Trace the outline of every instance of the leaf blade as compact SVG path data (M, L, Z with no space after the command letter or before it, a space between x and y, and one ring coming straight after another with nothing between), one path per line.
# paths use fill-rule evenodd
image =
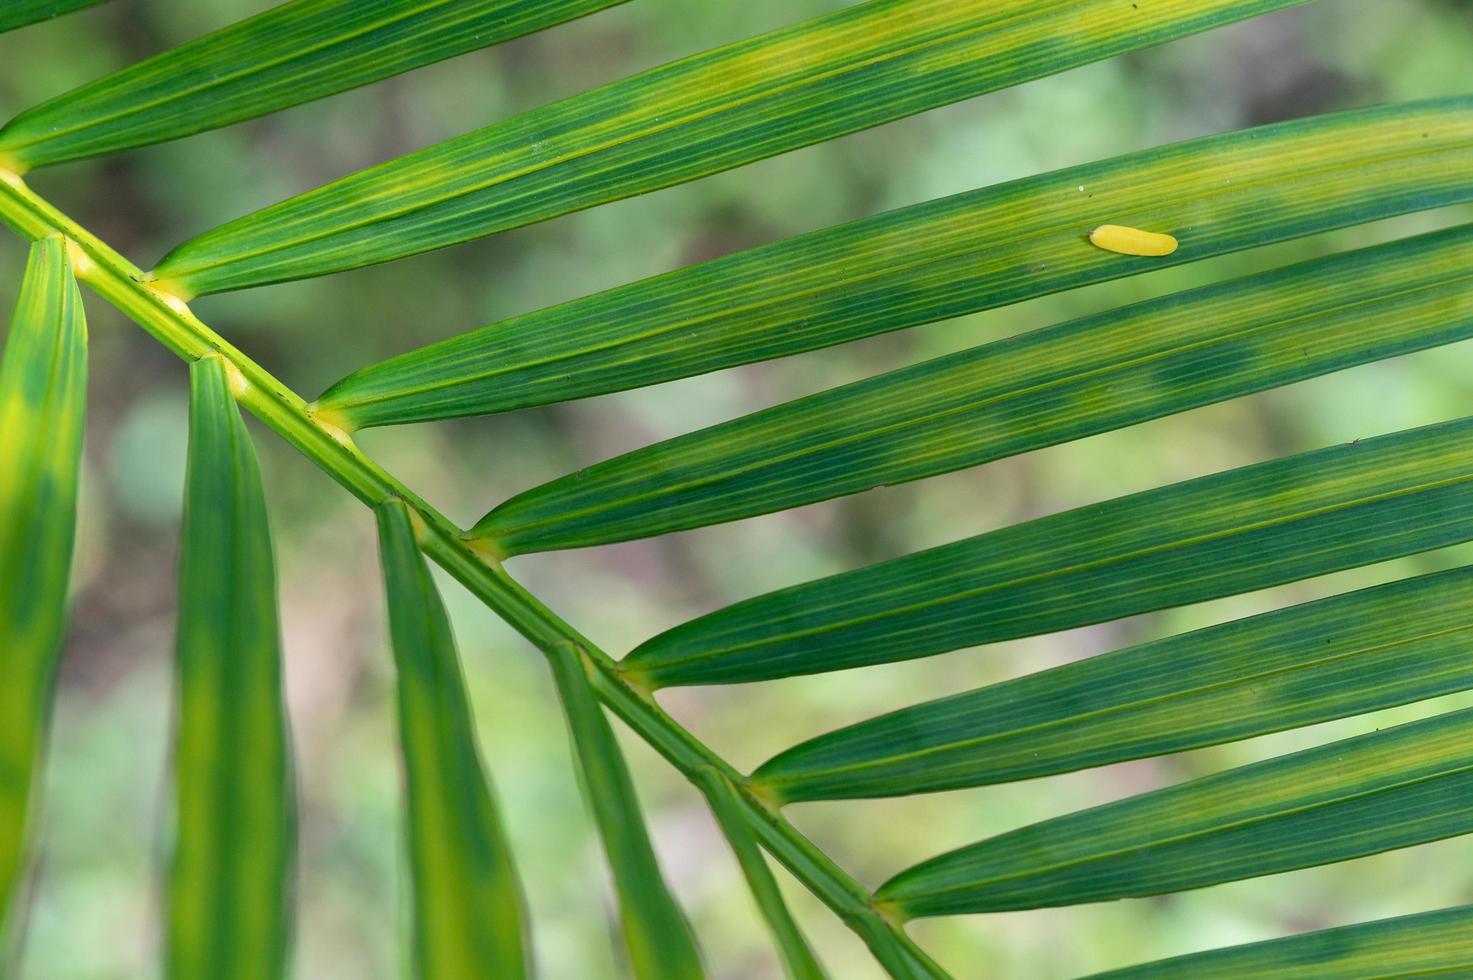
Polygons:
M583 785L610 864L619 898L621 920L633 971L642 980L699 980L703 975L696 944L683 915L663 879L646 828L634 784L611 727L591 689L580 651L568 643L549 650L549 659L570 729Z
M1473 419L1463 419L1262 463L1098 503L749 599L676 627L642 644L625 659L625 669L654 685L735 683L910 659L960 648L1060 630L1267 587L1468 540L1473 534L1473 454L1464 447Z
M783 802L911 794L1014 781L1193 749L1417 701L1473 687L1473 670L1467 662L1473 607L1473 568L1461 568L1370 588L1161 639L879 716L807 741L774 757L753 773L753 783Z
M176 139L270 113L364 85L580 17L625 0L415 0L294 0L87 84L21 114L0 129L0 155L27 169Z
M108 0L7 0L4 8L0 10L0 32L5 32L101 4Z
M493 324L359 370L331 387L317 402L351 429L490 413L622 390L825 347L1145 271L1473 197L1473 98L1412 103L1323 116L1171 145L924 203L753 249ZM1086 233L1103 219L1172 229L1182 241L1178 252L1165 259L1122 258L1089 246Z
M1361 364L1473 337L1473 226L1362 250L1146 302L954 354L801 399L616 457L520 494L494 509L472 531L501 555L605 544L729 521L961 469Z
M787 974L793 980L823 980L824 974L786 905L776 880L746 822L736 790L722 773L712 769L702 773L700 783L715 817L736 857L753 896L779 948Z
M23 877L28 826L66 620L68 580L74 544L86 397L87 335L82 303L64 240L57 235L33 244L0 365L0 459L4 460L0 486L0 670L5 679L0 690L0 822L0 936Z
M1050 907L1166 893L1325 864L1473 832L1473 742L1473 711L1458 711L1279 757L1039 823L953 851L904 871L876 893L909 917Z
M1093 975L1089 980L1149 980L1153 978L1190 977L1206 980L1227 980L1247 976L1271 976L1288 980L1352 980L1369 977L1392 978L1463 973L1473 968L1473 906L1459 907L1310 932L1294 936L1182 956Z
M944 6L921 0L871 0L820 18L685 59L371 169L206 233L178 247L161 261L155 273L180 295L197 295L334 272L415 254L688 180L1091 61L1298 3L1304 0L1162 0L1126 10L1112 0L1057 0L1041 6L1025 0L957 0ZM398 188L392 195L373 191L387 184Z
M232 394L225 364L219 356L207 356L191 365L190 443L180 577L180 607L177 637L177 720L175 746L178 821L170 876L167 946L167 975L186 979L222 976L272 978L285 974L290 930L289 879L294 850L295 822L287 717L283 699L274 558L258 463Z
M409 825L408 840L413 882L414 953L418 976L464 980L530 976L524 904L507 838L476 745L474 724L449 619L417 545L408 509L397 499L376 507L392 638L397 669L401 752L405 768Z

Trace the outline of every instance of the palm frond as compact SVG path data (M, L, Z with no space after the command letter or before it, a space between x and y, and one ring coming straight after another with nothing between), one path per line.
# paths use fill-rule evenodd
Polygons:
M787 907L774 877L744 817L736 792L723 773L710 769L705 775L702 784L713 813L735 854L754 898L779 948L789 977L793 980L824 980L823 972Z
M189 455L181 563L177 659L178 714L174 747L178 816L169 883L167 937L167 975L184 980L231 977L268 979L284 975L290 932L289 877L295 849L294 793L282 682L274 558L257 458L231 392L230 374L223 358L211 355L192 365Z
M1062 630L1277 585L1473 539L1473 419L1463 419L1249 466L1068 511L737 603L652 638L625 658L625 668L650 685L737 683L917 658L958 648Z
M1130 7L1115 0L949 0L870 0L814 20L687 58L367 170L207 232L179 246L160 262L154 273L172 293L191 296L320 275L408 256L700 177L1089 62L1306 1L1302 0L1159 0Z
M444 607L418 548L407 506L395 499L376 508L398 681L400 740L406 776L409 856L413 879L414 958L418 977L452 980L531 977L523 901L508 842L477 751L473 721L451 629Z
M881 887L876 895L906 917L1029 909L1166 893L1328 863L1473 832L1473 709L1406 724L1235 769L1036 824L953 851L903 872Z
M295 0L102 78L27 111L0 128L0 153L17 171L176 139L318 99L574 19L625 0Z
M33 244L0 366L0 678L0 891L0 938L4 935L8 912L24 872L27 829L65 623L69 575L74 542L86 395L87 345L85 318L66 243L59 235Z
M1473 831L1473 711L1456 712L1235 769L1016 830L918 864L872 892L799 832L781 808L795 802L906 794L1023 779L1229 741L1466 690L1471 569L1415 578L1176 636L871 719L798 745L744 776L656 703L659 686L747 682L903 660L1235 594L1473 539L1473 418L1259 464L1095 504L744 601L657 635L619 663L511 579L501 557L626 540L738 519L972 465L1471 336L1473 227L1448 230L1114 310L823 393L616 458L505 501L467 533L373 462L347 434L358 428L498 412L611 392L824 347L1137 273L1473 198L1473 99L1462 97L1358 110L1165 146L878 215L527 314L354 372L310 405L197 318L182 299L389 261L689 180L1050 73L1301 2L1297 0L873 0L652 70L343 179L188 240L148 275L33 192L19 175L27 168L167 140L303 102L611 6L618 0L297 0L52 100L0 129L0 219L38 244L0 379L0 442L22 479L0 482L0 613L33 629L1 745L0 780L0 888L12 888L63 608L75 499L85 332L66 267L193 366L190 450L178 627L177 829L169 888L167 968L174 977L277 977L286 972L294 819L271 540L255 456L236 404L247 408L378 513L396 659L414 885L416 970L426 975L525 976L529 965L520 890L484 773L448 621L422 551L546 654L568 719L577 766L610 865L632 971L659 980L702 976L696 941L663 876L605 704L705 794L794 976L819 976L818 964L782 900L764 850L835 911L895 977L945 976L903 929L912 917L1045 907L1158 894L1323 864ZM1136 967L1134 975L1427 973L1468 967L1465 908ZM1091 244L1090 232L1110 223L1173 236L1172 255L1122 255ZM17 0L0 15L0 27L81 4ZM16 563L34 547L46 556L37 599Z
M1281 939L1216 950L1093 975L1089 980L1166 980L1171 977L1198 980L1231 980L1251 976L1271 976L1278 980L1362 980L1369 977L1455 976L1473 970L1473 905L1355 925L1321 930Z
M612 869L631 966L640 980L699 980L704 974L693 936L660 871L649 837L632 778L608 721L592 693L581 650L571 644L557 650L550 659L557 686L567 716L579 773Z
M668 441L598 464L521 494L496 507L472 531L503 555L629 540L766 513L968 467L1350 367L1473 337L1473 227L1466 227L1291 267L1130 306L881 375Z
M4 6L0 8L0 32L8 31L102 4L108 0L6 0Z
M753 772L753 780L764 794L784 802L911 794L1014 781L1176 752L1312 724L1473 688L1473 667L1466 658L1473 628L1473 568L1463 568L1391 583L1177 635L892 712L813 739L783 752Z
M1065 290L1385 217L1473 199L1473 98L1456 98L1351 111L1184 142L982 189L879 215L705 263L489 326L357 371L327 391L317 404L349 429L495 412L621 390L820 348ZM1110 220L1170 231L1180 239L1179 251L1164 259L1127 257L1101 251L1088 242L1089 231Z

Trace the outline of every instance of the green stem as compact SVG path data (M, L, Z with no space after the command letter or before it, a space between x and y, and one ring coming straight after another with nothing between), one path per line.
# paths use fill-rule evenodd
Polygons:
M546 655L572 644L589 664L597 696L704 793L703 774L713 769L723 774L736 791L756 837L799 880L853 929L894 977L943 978L948 975L909 939L901 926L869 893L789 823L775 806L754 791L750 782L667 714L650 695L621 671L618 662L575 630L507 575L500 565L477 554L456 526L359 450L347 435L312 414L304 400L198 319L185 304L148 286L143 271L31 191L20 178L0 169L0 220L28 239L39 240L59 232L70 241L78 278L186 362L217 352L233 369L232 384L239 403L364 503L373 507L395 497L405 501L419 520L418 536L421 549Z

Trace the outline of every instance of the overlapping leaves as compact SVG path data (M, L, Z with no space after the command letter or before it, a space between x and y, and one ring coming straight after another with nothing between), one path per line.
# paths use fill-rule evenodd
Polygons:
M1473 197L1473 100L1459 98L1346 113L1161 148L881 215L530 314L360 371L333 387L301 422L346 429L494 412L628 388L826 346L1197 258ZM630 539L749 516L978 463L1470 335L1470 231L1456 229L1091 317L828 392L610 461L497 506L462 545L497 556ZM701 176L1006 85L1299 2L1295 0L868 1L801 25L697 55L353 176L185 242L160 264L155 288L186 297L378 263ZM655 637L626 658L620 677L642 698L657 686L751 681L886 662L1076 626L1279 583L1473 538L1473 422L1463 420L1285 459L1095 505L739 603ZM922 792L1020 779L1235 739L1469 688L1467 570L1372 589L1191 633L872 719L785 751L747 779L707 766L693 768L795 976L818 973L758 848L751 810L801 800ZM174 976L280 976L286 961L293 809L270 539L256 461L234 402L228 357L211 353L195 364L179 632L178 827L170 886L168 964ZM1176 890L1328 862L1470 831L1470 714L1463 711L1254 765L1006 833L903 871L853 918L885 929L908 917L1060 905ZM302 102L610 6L617 0L296 1L42 105L0 130L0 165L11 171L168 139ZM415 545L416 516L392 500L379 505L408 778L417 968L424 975L520 975L528 968L516 882L479 759L445 614ZM0 432L25 492L0 497L0 573L26 648L19 762L28 781L61 614L79 440L81 323L59 238L39 245L21 306L0 384ZM640 977L699 977L696 943L659 870L628 770L588 674L593 655L579 640L540 641L549 655L587 794L612 868L631 965ZM1465 909L1140 967L1136 976L1320 967L1317 976L1466 969ZM1171 232L1182 248L1166 260L1108 254L1087 244L1088 230L1108 221ZM9 887L25 812L24 785L0 784L0 887ZM17 0L0 13L0 29L85 5L87 0ZM27 592L14 557L41 547L43 600Z
M1115 0L949 0L868 0L821 18L687 58L367 170L220 227L179 246L159 263L155 273L169 291L189 296L341 271L450 245L716 172L1119 53L1304 2L1300 0L1161 0L1128 6Z

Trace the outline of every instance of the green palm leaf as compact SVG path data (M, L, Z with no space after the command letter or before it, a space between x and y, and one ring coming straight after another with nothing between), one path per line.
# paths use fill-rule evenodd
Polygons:
M1171 637L886 714L816 738L786 751L757 769L752 778L763 793L782 802L922 793L1025 779L1232 741L1473 688L1473 567L1388 584Z
M522 494L492 511L473 531L498 553L507 554L608 543L742 518L963 468L1359 364L1473 336L1473 226L1309 263L1129 307L931 361L797 401L610 460Z
M1252 590L1473 539L1473 419L1464 419L1234 470L1069 511L741 602L656 636L625 658L626 670L652 685L742 682L910 659L964 647L1066 629Z
M18 170L175 139L294 106L543 29L625 0L295 0L91 83L27 111L0 129L0 156Z
M1473 225L1127 307L880 376L628 454L514 497L466 534L369 459L345 434L358 428L495 412L606 393L814 349L1266 243L1473 199L1473 97L1384 106L1197 140L991 187L817 232L514 318L353 373L310 406L175 300L384 262L700 177L1033 78L1304 1L1286 0L876 0L685 59L345 178L187 241L147 275L34 193L18 175L30 167L168 140L327 95L611 6L620 0L296 0L48 102L0 128L0 219L38 245L21 303L55 308L14 328L0 382L0 524L0 622L23 639L0 710L0 904L13 886L61 627L76 489L85 334L66 265L192 366L193 403L178 635L177 819L165 946L170 976L276 978L286 974L294 814L270 535L257 465L236 399L378 512L396 663L414 893L414 969L425 976L526 976L529 968L521 894L481 761L453 638L421 548L550 657L585 792L610 864L633 973L661 980L702 975L695 939L660 872L632 779L600 700L704 791L793 976L821 975L766 863L770 854L844 919L893 976L943 976L902 929L910 917L1054 906L1168 892L1326 863L1473 831L1473 711L1459 712L1264 762L1010 832L909 868L876 893L853 879L785 818L786 802L915 793L1023 779L1254 736L1471 688L1473 567L1416 578L1188 633L874 718L793 747L743 777L650 696L658 686L752 681L901 660L1206 600L1473 539L1473 418L1309 453L1096 504L745 601L652 638L618 664L514 582L495 558L632 539L732 520L960 468L1473 335ZM1127 975L1404 975L1473 970L1466 908L1134 967ZM1171 256L1120 256L1090 243L1100 224L1125 224L1180 240ZM10 0L0 29L95 0Z
M392 638L399 678L399 716L409 812L409 854L414 883L414 951L418 976L466 980L530 977L530 961L524 945L525 915L511 852L477 752L473 722L451 629L442 603L418 549L407 507L393 500L377 509Z
M608 720L592 694L580 650L568 644L549 654L554 676L567 715L581 778L612 869L619 900L624 934L634 974L644 980L697 980L704 975L694 940L683 915L663 880L646 828L633 782Z
M104 3L107 0L5 0L4 6L0 8L0 33Z
M1461 907L1306 933L1288 938L1233 947L1174 958L1094 975L1090 980L1165 980L1172 978L1199 980L1237 980L1244 977L1272 977L1276 980L1360 980L1438 976L1464 976L1473 971L1473 906Z
M1116 0L950 0L870 0L817 19L675 62L368 170L217 228L178 247L160 263L155 273L173 293L190 296L324 274L411 255L689 180L1058 71L1299 3L1305 0L1156 0L1130 8Z
M41 754L66 617L67 586L73 549L86 394L87 338L83 311L65 240L55 235L33 245L0 365L0 678L0 887L0 938L22 874L30 798Z
M1334 862L1473 832L1473 711L1460 711L1299 752L1025 827L935 858L899 874L876 894L906 917L1028 909L1159 894Z
M703 775L702 785L713 812L736 856L759 908L780 949L788 975L795 980L822 980L824 974L787 907L775 878L748 827L735 791L724 775L713 769Z
M180 606L177 642L179 710L175 746L179 819L170 878L167 954L169 976L185 980L211 980L222 977L267 980L285 976L289 928L288 878L294 851L295 821L286 714L283 702L274 560L257 460L233 397L224 360L208 355L192 366L189 458L180 575Z
M331 388L317 403L349 429L500 411L625 389L823 347L1153 269L1410 211L1473 199L1473 97L1353 111L1190 141L973 191L779 242L498 323L358 371ZM1098 224L1114 221L1173 232L1181 248L1169 258L1137 258L1105 253L1086 239Z

